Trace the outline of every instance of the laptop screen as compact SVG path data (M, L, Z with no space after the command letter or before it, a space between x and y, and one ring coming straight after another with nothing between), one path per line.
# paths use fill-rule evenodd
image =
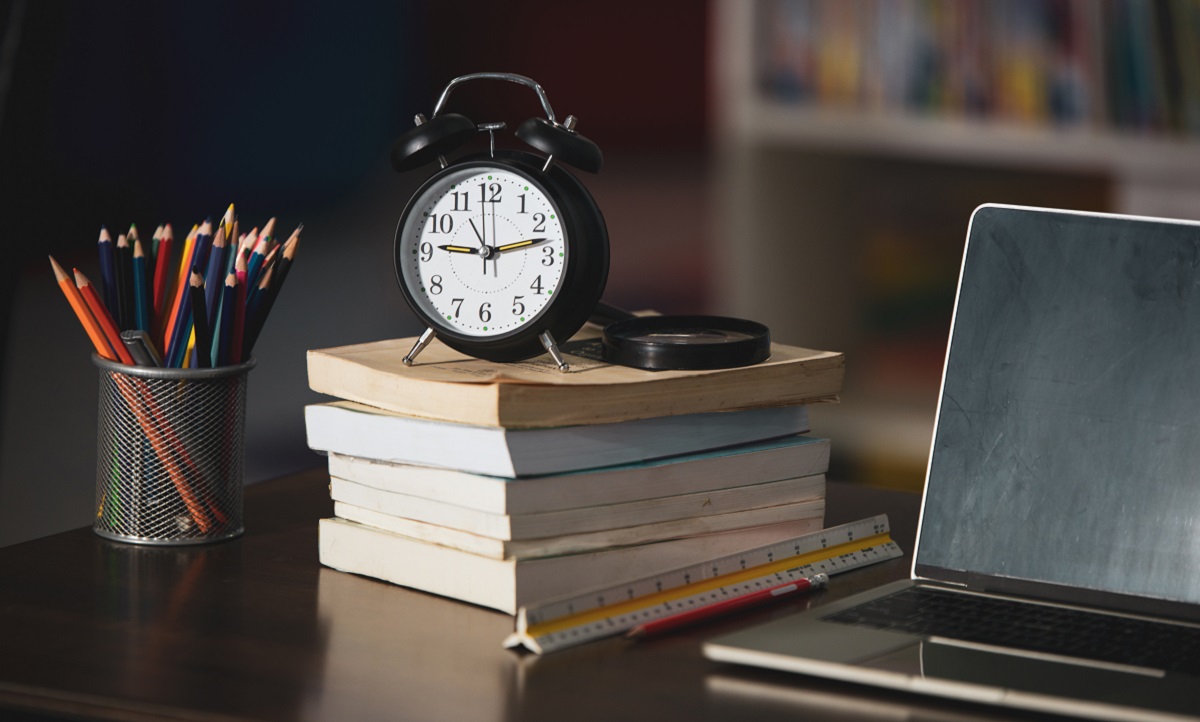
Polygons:
M978 208L970 225L930 463L916 561L918 577L934 569L962 582L977 577L1022 581L1200 604L1200 224L994 206Z

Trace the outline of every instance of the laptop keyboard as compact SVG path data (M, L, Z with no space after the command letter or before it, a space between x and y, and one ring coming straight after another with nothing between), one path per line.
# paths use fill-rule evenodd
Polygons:
M1140 667L1200 675L1200 629L1076 610L918 587L914 587L829 616L823 620L856 626L909 633Z

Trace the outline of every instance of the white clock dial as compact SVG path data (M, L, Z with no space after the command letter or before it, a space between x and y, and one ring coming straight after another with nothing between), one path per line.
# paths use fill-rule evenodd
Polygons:
M567 261L566 237L559 210L537 183L507 168L475 166L445 175L417 198L402 227L398 252L403 280L422 311L443 327L468 336L499 337L521 329L542 315L559 288Z

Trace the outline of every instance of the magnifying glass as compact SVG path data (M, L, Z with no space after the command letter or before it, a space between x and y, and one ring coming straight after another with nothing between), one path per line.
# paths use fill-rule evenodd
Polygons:
M602 302L590 318L591 322L603 327L602 346L604 360L608 363L650 370L708 370L752 365L767 360L770 355L770 334L765 325L752 321L722 316L696 315L638 316Z

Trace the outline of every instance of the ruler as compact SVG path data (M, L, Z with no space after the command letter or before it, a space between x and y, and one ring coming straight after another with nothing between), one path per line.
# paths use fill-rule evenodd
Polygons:
M519 608L515 632L504 641L505 648L523 648L541 654L624 633L642 623L721 602L776 585L821 573L832 575L902 556L902 551L891 539L887 515L880 515L758 548L569 598L562 598Z

